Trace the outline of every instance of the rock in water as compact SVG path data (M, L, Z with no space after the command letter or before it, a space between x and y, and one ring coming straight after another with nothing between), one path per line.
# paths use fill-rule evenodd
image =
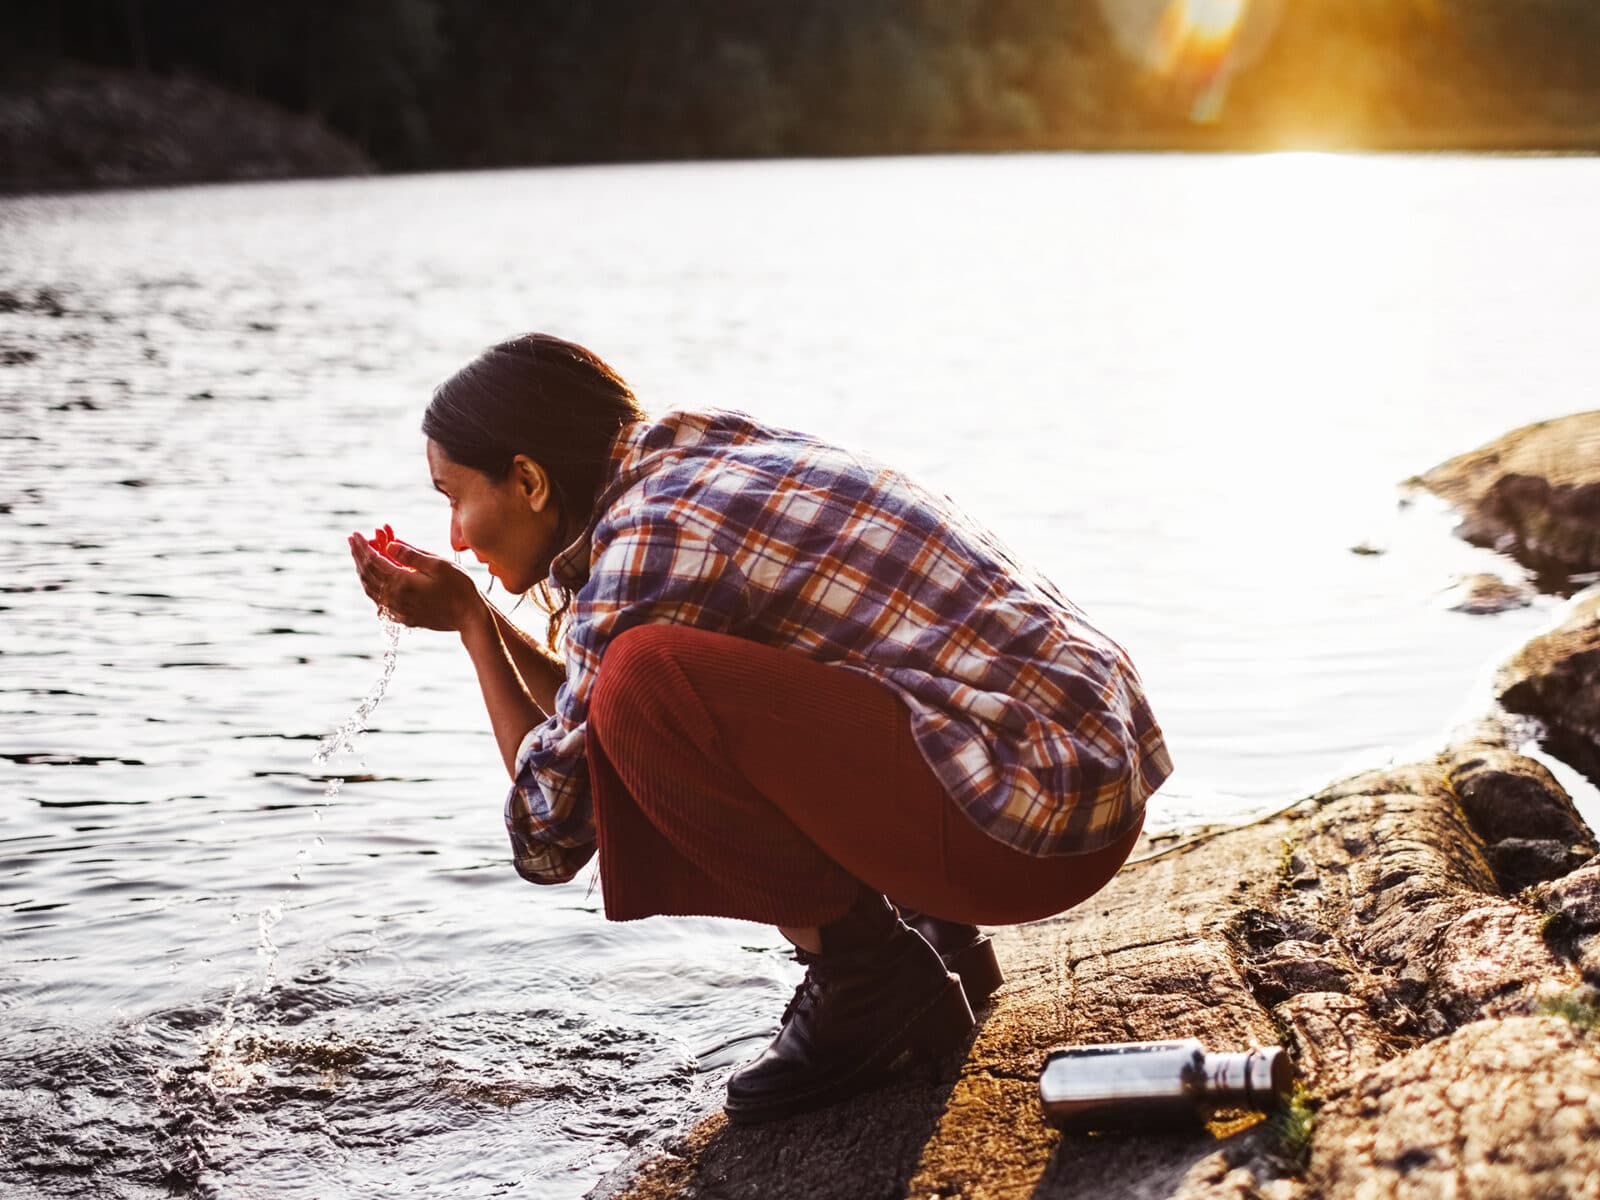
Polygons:
M1536 590L1526 583L1512 583L1493 573L1477 573L1459 578L1448 594L1449 606L1452 611L1478 615L1496 613L1530 606Z
M1503 551L1534 570L1576 573L1600 570L1600 412L1586 412L1519 428L1479 448L1446 461L1407 483L1437 493L1458 509L1464 519L1456 532L1468 541Z
M1509 711L1534 717L1544 726L1544 748L1600 783L1600 593L1579 598L1559 627L1530 641L1498 672L1495 688L1502 706Z

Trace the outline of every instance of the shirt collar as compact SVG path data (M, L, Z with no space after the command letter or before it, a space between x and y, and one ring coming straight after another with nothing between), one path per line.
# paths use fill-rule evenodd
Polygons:
M636 442L650 426L650 421L639 421L624 426L612 441L596 492L594 506L586 526L580 535L551 561L550 583L560 590L575 591L587 581L589 570L589 552L594 530L611 497L610 493L624 473L624 466L637 450Z

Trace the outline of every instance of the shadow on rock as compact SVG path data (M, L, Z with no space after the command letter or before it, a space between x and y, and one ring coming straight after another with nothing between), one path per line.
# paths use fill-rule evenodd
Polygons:
M1058 1143L1032 1193L1032 1200L1074 1200L1085 1195L1086 1179L1136 1179L1142 1195L1171 1197L1217 1185L1236 1169L1245 1168L1252 1182L1257 1182L1257 1172L1246 1164L1259 1164L1268 1135L1260 1122L1246 1130L1223 1138L1203 1129L1187 1135L1171 1133L1066 1136Z
M818 1112L757 1125L733 1125L720 1113L706 1118L680 1140L623 1164L590 1193L591 1200L636 1200L687 1195L728 1197L791 1195L823 1200L897 1200L905 1195L940 1124L972 1043L980 1034L988 1017L981 1012L972 1036L939 1063L903 1071L881 1088Z

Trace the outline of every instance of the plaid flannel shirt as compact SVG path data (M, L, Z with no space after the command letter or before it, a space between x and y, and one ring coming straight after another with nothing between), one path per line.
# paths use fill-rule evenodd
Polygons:
M934 773L968 816L995 839L1033 856L1062 855L1096 850L1128 832L1172 767L1163 739L1127 654L1044 578L1018 564L997 540L948 501L890 468L794 431L770 427L736 411L683 411L628 427L618 437L590 530L554 561L552 580L575 591L565 633L566 676L549 719L525 735L505 813L517 871L532 882L553 883L570 878L596 850L584 740L589 697L609 641L635 624L670 622L733 634L866 674L893 689L908 706L914 739Z

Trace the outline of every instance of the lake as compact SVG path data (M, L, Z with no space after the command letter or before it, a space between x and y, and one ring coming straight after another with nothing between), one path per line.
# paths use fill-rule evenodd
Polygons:
M719 1104L725 1075L768 1040L798 973L773 930L711 919L605 923L591 868L568 886L535 889L510 870L500 815L506 785L469 663L451 635L406 632L370 732L322 766L312 756L382 677L387 640L349 565L344 535L388 521L408 541L445 548L448 510L429 485L417 423L432 386L492 340L538 328L589 344L630 380L646 408L731 406L842 441L906 468L991 523L1133 653L1179 768L1150 808L1152 832L1251 819L1358 770L1430 752L1489 703L1488 672L1560 610L1556 596L1492 617L1450 611L1448 589L1460 574L1517 568L1449 537L1450 517L1425 498L1404 503L1398 482L1517 425L1594 406L1593 330L1600 327L1600 160L1577 158L1043 155L607 167L264 184L0 200L0 1180L8 1197L579 1196L630 1151Z

